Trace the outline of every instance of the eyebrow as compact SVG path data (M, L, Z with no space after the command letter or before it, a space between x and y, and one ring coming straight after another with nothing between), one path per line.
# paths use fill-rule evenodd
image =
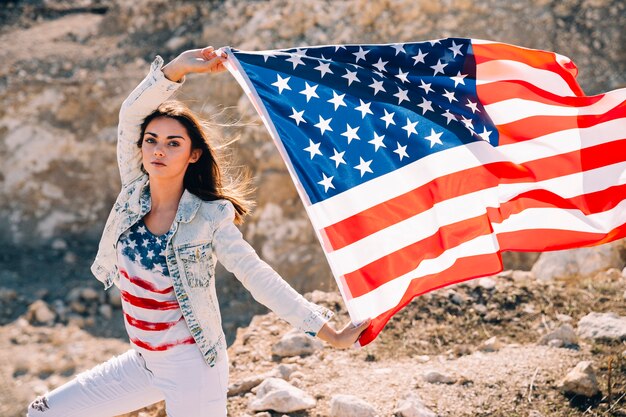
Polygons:
M174 139L179 138L184 140L185 138L182 136L174 135L170 135L172 136L167 136L167 139ZM155 137L158 137L158 135L152 132L145 132L145 134L147 134L151 135Z

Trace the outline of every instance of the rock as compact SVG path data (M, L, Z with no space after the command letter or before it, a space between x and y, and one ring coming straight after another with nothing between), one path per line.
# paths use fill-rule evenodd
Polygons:
M409 393L405 399L399 401L395 410L394 411L394 415L398 417L436 417L436 414L425 406L417 394L413 393Z
M106 319L109 320L112 318L112 308L110 305L106 304L101 304L103 305L99 305L98 310L99 314Z
M619 269L615 268L610 268L607 270L598 272L594 278L594 280L613 281L619 281L622 277L622 273Z
M481 343L478 349L483 352L495 352L501 349L501 343L498 341L496 336L493 337Z
M273 374L285 380L289 380L291 376L295 371L296 373L296 366L292 364L279 364L272 372Z
M272 354L280 357L303 356L309 355L318 350L323 348L323 344L318 340L299 331L294 329L282 337L281 340L272 346Z
M534 278L534 274L530 271L515 270L512 274L512 279L515 281L526 281L533 280Z
M423 378L426 382L430 383L445 384L454 384L457 379L449 375L444 374L434 370L428 370L423 374Z
M81 298L86 301L93 301L97 300L99 296L99 292L94 289L90 287L86 287L81 290L80 295Z
M31 323L37 323L50 325L54 323L56 316L55 312L49 307L47 303L42 300L37 300L28 307L26 314L26 319Z
M79 301L72 301L69 306L71 310L73 312L81 314L86 312L87 308L84 303L83 303Z
M548 252L542 253L532 269L533 273L538 280L543 281L551 280L557 278L566 278L574 276L590 277L601 271L614 267L622 268L624 264L619 251L619 244L615 243L586 248L582 248L569 250Z
M68 247L66 241L60 238L57 238L53 240L51 244L52 249L57 250L66 250Z
M17 293L14 289L6 288L2 287L1 289L0 287L0 302L8 304L14 301L17 297Z
M478 286L479 286L486 290L491 290L495 288L496 286L496 281L493 279L488 277L484 277L479 279L478 280Z
M182 47L187 43L187 39L179 36L180 37L174 37L168 40L165 45L166 48L172 51L176 51Z
M375 417L379 415L375 408L373 406L357 396L339 394L332 397L330 403L330 417Z
M231 384L228 388L228 392L227 396L233 396L242 394L251 390L256 387L269 377L263 374L264 375L254 375L246 378L238 382Z
M564 323L568 323L572 321L573 319L571 316L563 314L556 314L556 319L561 322Z
M567 347L578 346L578 338L575 332L573 327L569 324L563 324L563 325L552 331L542 336L537 343L541 345L548 345L558 347L564 346ZM554 343L554 341L559 341L562 343Z
M620 316L613 312L603 313L592 312L582 318L578 323L578 335L582 338L598 340L617 341L626 340L626 317Z
M420 355L415 357L416 360L422 363L425 363L429 361L430 360L430 356L426 355Z
M574 369L569 372L559 384L559 390L566 394L573 394L588 397L592 397L599 393L599 387L594 370L590 361L583 361L578 363Z
M279 378L267 378L257 387L256 394L256 398L250 402L249 407L254 411L260 411L273 410L279 412L287 413L309 409L315 407L316 403L315 399L300 389Z

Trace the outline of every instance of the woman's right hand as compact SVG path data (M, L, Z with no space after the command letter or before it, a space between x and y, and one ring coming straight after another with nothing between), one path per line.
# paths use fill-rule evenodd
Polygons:
M212 46L201 49L194 49L185 51L163 67L162 70L165 76L170 80L176 82L180 81L187 73L217 73L226 70L223 63L226 59L226 54L222 53L218 56Z

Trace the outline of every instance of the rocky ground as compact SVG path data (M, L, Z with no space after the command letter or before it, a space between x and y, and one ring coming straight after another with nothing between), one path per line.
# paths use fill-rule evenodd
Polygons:
M255 316L249 326L240 328L228 352L231 360L229 410L231 416L400 416L626 416L626 279L620 269L608 268L590 276L538 281L531 271L507 271L497 276L470 281L417 298L391 321L376 341L361 349L336 350L293 330L272 313ZM72 378L77 373L129 348L123 338L94 336L93 326L117 328L121 323L118 301L114 295L106 298L91 288L72 290L63 300L50 303L40 299L32 303L23 315L0 328L0 416L21 416L29 399ZM339 294L316 291L306 296L336 311L336 326L348 320ZM150 417L165 416L161 403L125 417ZM17 296L15 290L0 289L0 299L5 307Z

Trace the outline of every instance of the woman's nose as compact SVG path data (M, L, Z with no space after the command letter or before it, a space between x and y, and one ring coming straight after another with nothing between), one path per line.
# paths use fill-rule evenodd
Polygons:
M164 156L164 152L161 147L158 147L158 146L154 148L154 155L156 156L160 156L160 157Z

